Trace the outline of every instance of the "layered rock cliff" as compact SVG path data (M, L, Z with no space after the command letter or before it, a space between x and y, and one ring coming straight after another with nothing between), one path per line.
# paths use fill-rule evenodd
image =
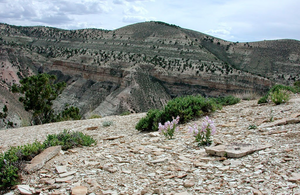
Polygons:
M229 42L197 32L160 22L146 22L128 26L112 31L92 29L76 30L71 31L45 27L17 27L4 24L0 24L0 41L1 85L7 88L13 83L26 76L40 72L46 72L57 75L60 81L66 81L68 85L66 89L55 102L55 108L58 110L63 108L65 104L71 104L79 107L86 118L93 114L106 115L119 114L125 111L136 112L144 112L151 108L160 108L170 99L177 96L193 94L201 94L205 96L217 96L238 93L247 91L262 93L275 83L290 84L299 79L300 67L300 42L293 40L266 41L249 43L235 43Z

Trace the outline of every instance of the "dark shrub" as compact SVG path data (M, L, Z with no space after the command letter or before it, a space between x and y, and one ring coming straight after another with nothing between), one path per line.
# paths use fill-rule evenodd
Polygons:
M214 99L205 98L199 95L197 96L190 96L180 97L170 100L165 107L161 110L150 110L147 114L147 116L141 119L136 126L136 129L143 131L154 131L158 130L158 123L164 123L167 121L171 121L173 117L181 117L179 123L185 123L196 117L199 117L206 114L213 112L217 109L220 109L222 106L216 103Z

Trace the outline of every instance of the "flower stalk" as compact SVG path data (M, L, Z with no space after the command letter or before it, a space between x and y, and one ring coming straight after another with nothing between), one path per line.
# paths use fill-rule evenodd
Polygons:
M192 127L190 125L189 130L190 128L189 132L192 133L195 138L196 142L198 142L198 146L207 146L211 145L212 141L211 139L211 135L214 135L216 131L216 128L213 121L208 118L210 117L206 116L202 124L201 129L199 129L197 124L193 124L195 125Z
M158 128L160 133L161 133L168 139L172 139L174 135L175 131L178 131L178 129L177 125L179 122L180 117L178 115L175 120L173 116L173 120L171 122L169 121L165 122L163 126L160 122Z

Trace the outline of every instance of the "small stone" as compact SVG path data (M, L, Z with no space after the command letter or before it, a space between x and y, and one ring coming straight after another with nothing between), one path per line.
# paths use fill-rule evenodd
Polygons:
M176 193L173 195L191 195L187 192L181 192L180 193Z
M74 153L78 153L78 151L74 149L68 149L69 152Z
M95 130L99 128L96 126L92 127L88 127L87 130Z
M73 188L72 189L72 195L86 195L88 190L87 191L87 187L81 186L77 186Z
M156 163L160 163L164 162L168 160L167 158L160 158L162 159L157 159L149 162L156 164Z
M44 183L51 185L53 185L55 183L55 179L47 179L43 181L46 182Z
M220 126L225 127L236 127L236 123L234 122L232 122L230 123L223 124Z
M195 167L200 167L204 168L208 167L207 163L200 162L198 161L194 161L193 163Z
M182 178L186 177L188 175L186 174L181 174L177 176L177 177L181 179Z
M153 173L148 174L149 177L153 177L157 174Z
M76 173L76 171L70 171L72 172L68 172L61 174L58 175L61 177L66 177L72 175Z
M34 189L32 187L31 189L29 185L17 185L17 187L20 193L26 195L30 195L34 193Z
M147 189L143 189L140 194L143 195L147 194L148 192L148 190Z
M62 183L67 182L73 179L74 176L70 176L68 177L60 178L56 178L55 181L57 183Z
M258 189L253 189L253 195L262 195L261 191L257 190Z
M189 188L194 186L195 184L195 182L191 180L185 180L183 185L185 186L183 187Z
M123 136L125 135L121 135L119 136L113 136L102 139L105 140L113 140L121 138L125 137Z
M226 171L230 169L230 167L229 166L226 166L222 167L217 168L221 171Z
M57 172L59 173L63 173L67 172L67 167L65 166L57 166L55 167Z
M131 170L123 169L122 168L122 172L127 174L131 174Z
M293 182L300 182L300 173L292 173L291 176L293 177L288 178L288 181Z
M107 171L111 173L114 173L118 171L118 169L114 167L113 168L109 168Z
M147 134L151 137L160 137L160 133L158 132L154 132Z
M300 116L300 113L293 113L293 115L292 113L290 117L292 118L296 118Z
M111 190L106 190L108 191L102 191L102 195L117 195L119 194L115 191Z
M114 167L113 168L113 164L109 163L107 165L106 163L103 167L103 170L105 170L111 173L114 173L118 171L118 169Z
M161 194L161 190L158 188L157 188L153 190L153 194Z
M12 192L8 192L3 195L15 195L14 191L10 191Z

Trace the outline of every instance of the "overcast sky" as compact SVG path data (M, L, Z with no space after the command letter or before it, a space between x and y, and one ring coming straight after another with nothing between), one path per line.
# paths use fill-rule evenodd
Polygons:
M220 38L231 41L247 42L263 40L282 39L288 38L300 40L300 0L0 0L0 22L16 25L27 26L38 25L56 27L66 29L99 28L113 30L130 24L147 21L161 21L208 34Z

